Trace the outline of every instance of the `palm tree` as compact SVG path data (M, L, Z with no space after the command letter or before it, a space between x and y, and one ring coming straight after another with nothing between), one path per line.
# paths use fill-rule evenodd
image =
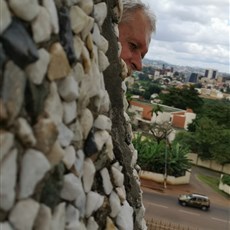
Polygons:
M190 151L186 147L182 146L178 143L173 143L171 148L167 148L166 143L162 141L158 144L156 141L151 138L147 137L143 137L142 133L138 133L133 140L134 147L138 150L138 163L143 170L147 170L153 172L165 174L165 150L167 150L167 175L176 176L183 176L191 167L191 161L187 157L187 153Z
M153 109L148 113L151 113L153 116L154 112L157 117L159 112L163 112L163 111L162 107L158 104L157 104L153 106Z

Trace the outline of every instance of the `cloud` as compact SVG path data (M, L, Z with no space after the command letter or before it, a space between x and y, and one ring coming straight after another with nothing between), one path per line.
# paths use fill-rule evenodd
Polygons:
M142 0L143 2L148 4L155 14L157 19L157 30L155 34L153 34L149 50L146 57L154 59L161 59L165 61L169 61L173 64L179 64L194 65L205 68L215 68L223 72L230 72L229 67L229 48L230 30L229 5L228 0L154 0Z

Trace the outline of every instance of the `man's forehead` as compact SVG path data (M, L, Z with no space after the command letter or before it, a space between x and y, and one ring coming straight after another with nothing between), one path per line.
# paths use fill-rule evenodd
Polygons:
M146 38L141 40L140 39L136 39L136 44L141 51L142 56L144 57L144 55L148 52L148 48L151 40L151 36L147 36L146 34Z

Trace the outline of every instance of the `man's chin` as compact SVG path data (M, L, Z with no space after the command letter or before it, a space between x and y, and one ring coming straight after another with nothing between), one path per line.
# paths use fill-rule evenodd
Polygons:
M127 76L132 76L132 75L134 71L135 70L132 70L129 66L128 69Z
M130 67L132 66L127 65L123 59L121 59L122 65L122 79L125 79L127 77L132 76L133 71L135 71Z
M132 76L132 75L134 71L131 66L127 65L126 64L127 72L127 77Z

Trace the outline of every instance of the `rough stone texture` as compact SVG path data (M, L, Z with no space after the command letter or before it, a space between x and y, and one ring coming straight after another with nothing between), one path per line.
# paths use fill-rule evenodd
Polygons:
M109 58L110 66L106 69L104 73L105 79L105 85L110 97L111 103L111 112L110 110L112 121L112 136L114 148L114 153L117 160L124 166L123 171L125 178L125 185L127 192L127 199L130 204L134 209L134 221L139 209L142 202L140 187L134 177L133 172L134 169L131 167L132 153L129 147L128 132L128 127L124 117L124 109L121 84L122 84L121 73L116 70L120 69L119 66L119 60L116 54L115 50L118 51L118 44L116 48L116 37L113 31L111 23L108 16L103 24L105 38L110 42L109 48L107 52ZM134 229L141 229L140 223L136 222L134 224ZM112 11L107 12L113 17L115 17ZM116 90L112 89L116 88Z
M0 146L1 150L0 165L3 187L0 193L0 228L6 229L35 230L49 229L56 230L71 230L76 229L89 230L118 229L139 230L146 229L144 218L144 211L136 164L137 153L131 142L131 131L128 117L125 113L126 108L125 91L123 80L127 73L126 67L123 61L119 58L120 50L117 27L122 11L121 1L113 0L108 1L78 0L23 0L19 3L15 0L3 0L3 28L1 28L0 59L1 70L0 75Z

